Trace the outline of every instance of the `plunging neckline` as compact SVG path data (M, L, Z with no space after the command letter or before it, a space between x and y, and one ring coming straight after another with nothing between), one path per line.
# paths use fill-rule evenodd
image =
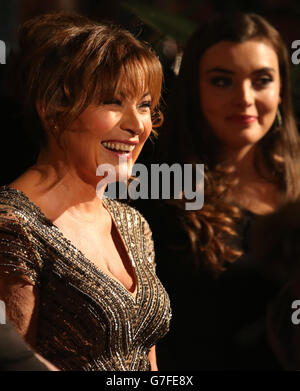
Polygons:
M3 189L19 193L38 213L47 223L49 225L54 228L63 243L67 243L72 252L78 255L79 254L86 264L93 269L96 273L100 273L106 279L111 282L121 290L126 292L126 293L136 305L140 286L139 276L135 267L131 256L128 250L128 247L126 241L123 237L116 220L113 214L110 209L106 203L105 199L106 198L102 199L103 205L107 212L108 212L117 232L122 245L123 246L130 265L132 269L135 288L134 292L130 292L121 281L112 275L107 274L99 267L85 256L83 252L74 245L71 240L66 237L63 233L44 213L39 206L32 201L30 199L23 191L6 185L2 186ZM124 264L123 259L122 262Z

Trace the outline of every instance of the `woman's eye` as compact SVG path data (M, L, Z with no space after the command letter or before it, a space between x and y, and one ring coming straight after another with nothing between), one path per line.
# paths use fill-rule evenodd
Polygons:
M226 77L217 76L219 77L214 77L210 80L212 85L219 87L227 87L232 85L232 80L230 78Z
M273 78L268 76L264 76L259 78L254 81L254 85L260 88L261 88L268 86L272 81L273 83Z
M146 109L150 109L151 107L151 101L143 101L139 106L139 108Z

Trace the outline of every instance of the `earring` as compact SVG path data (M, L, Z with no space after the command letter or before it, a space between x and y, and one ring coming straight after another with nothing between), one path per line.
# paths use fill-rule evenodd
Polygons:
M282 117L278 106L276 116L276 120L277 124L276 122L276 127L281 127L282 125Z
M51 126L50 124L49 130L53 137L56 138L57 138L59 132L59 128L58 125L56 125L54 121L51 121Z
M53 122L53 131L56 135L57 134L59 127L58 129L58 125Z

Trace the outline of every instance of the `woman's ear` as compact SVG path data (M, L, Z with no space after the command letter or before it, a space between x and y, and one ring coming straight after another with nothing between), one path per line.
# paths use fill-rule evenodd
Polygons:
M43 124L45 125L46 118L45 117L45 110L44 106L41 101L37 101L36 104L36 109L39 116Z
M59 129L55 122L52 120L48 118L46 118L46 114L44 106L42 102L41 101L37 101L36 104L36 109L39 116L41 120L43 126L45 130L48 135L50 134L56 138L58 137Z

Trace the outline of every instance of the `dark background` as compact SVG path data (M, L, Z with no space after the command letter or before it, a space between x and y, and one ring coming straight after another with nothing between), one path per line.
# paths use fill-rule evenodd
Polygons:
M296 0L265 0L245 1L229 0L225 2L220 0L145 0L133 1L111 0L107 1L99 0L0 0L0 40L5 42L7 50L7 58L12 50L18 50L16 37L18 26L27 19L44 12L63 9L76 11L97 20L111 21L128 29L140 39L150 42L155 49L164 67L165 81L163 95L165 101L178 71L177 63L186 41L198 24L217 12L233 10L240 10L258 13L267 18L281 33L292 55L291 43L295 40L300 39L300 2ZM17 106L9 100L2 87L6 65L0 65L0 114L1 118L0 135L0 185L9 183L35 161L36 154L30 142L24 134L22 120ZM296 116L300 120L300 65L291 64L292 74L293 99ZM156 145L148 140L139 161L150 161Z

